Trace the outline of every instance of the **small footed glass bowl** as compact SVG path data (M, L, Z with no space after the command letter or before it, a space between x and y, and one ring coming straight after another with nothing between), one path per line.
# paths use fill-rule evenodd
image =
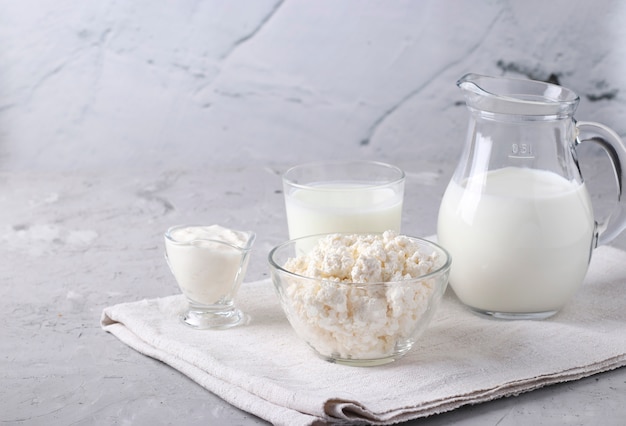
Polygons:
M313 248L319 239L332 234L325 234L294 239L277 246L270 252L268 257L273 284L287 318L297 335L305 341L319 357L330 362L356 366L372 366L390 363L400 358L410 350L428 325L440 303L448 283L451 259L446 250L434 243L418 238L402 236L418 247L419 255L431 262L427 273L416 277L397 281L366 283L342 282L304 276L285 269L287 260L302 254L302 247Z

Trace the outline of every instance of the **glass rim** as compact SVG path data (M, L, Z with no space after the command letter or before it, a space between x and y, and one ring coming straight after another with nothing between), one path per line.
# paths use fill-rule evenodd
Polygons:
M477 110L508 115L543 116L560 118L569 116L573 114L580 100L579 96L572 90L567 87L539 80L510 77L498 77L473 73L469 73L461 77L456 84L464 93L467 105Z
M335 161L318 161L300 164L288 168L282 175L282 179L283 183L292 187L300 189L330 191L337 192L361 190L369 190L373 188L392 186L396 184L401 183L406 180L406 174L403 169L391 164L383 162L370 160L337 160ZM354 165L371 166L397 173L398 177L390 177L387 181L371 182L365 182L365 184L350 188L339 188L317 187L308 183L298 183L290 176L298 170L320 168L326 166L343 166L341 165L350 166ZM362 183L357 180L348 182L352 183Z
M398 234L427 246L435 249L445 256L445 262L435 270L417 277L395 281L382 281L361 283L357 282L347 282L311 277L295 273L286 269L274 260L275 254L280 250L290 245L294 245L301 241L309 239L318 239L330 235L380 235L383 233L364 233L340 232L338 233L326 233L310 235L288 240L276 246L270 250L267 258L270 266L279 271L295 278L318 282L327 283L338 285L347 285L361 287L366 287L392 285L400 285L431 278L435 276L440 275L451 268L452 259L450 253L440 245L424 238L411 236L402 234Z
M247 238L245 244L243 245L234 244L227 241L214 238L197 238L187 241L181 241L174 238L171 233L176 230L186 228L203 228L212 225L186 224L180 224L169 227L164 234L165 240L177 246L197 246L197 242L210 242L228 246L241 251L250 251L256 238L256 233L253 231L244 231L232 229L229 230L244 234Z

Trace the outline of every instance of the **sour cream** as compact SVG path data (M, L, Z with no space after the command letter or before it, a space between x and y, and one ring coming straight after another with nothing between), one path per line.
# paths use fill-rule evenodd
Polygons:
M212 305L230 305L245 274L249 257L248 255L255 237L254 233L232 230L219 225L201 226L193 226L183 225L170 228L165 234L166 256L171 270L182 291L192 304L205 306Z

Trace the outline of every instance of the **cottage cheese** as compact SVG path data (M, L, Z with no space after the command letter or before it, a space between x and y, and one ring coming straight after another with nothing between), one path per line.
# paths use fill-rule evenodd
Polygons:
M289 259L284 265L285 269L296 274L317 279L293 279L286 287L285 294L291 308L290 317L293 326L298 328L310 345L323 355L348 359L373 359L386 357L399 350L398 345L412 337L423 315L427 309L430 297L434 290L434 279L425 279L416 281L412 279L434 271L438 265L438 257L436 253L426 255L420 252L418 244L410 238L388 231L382 234L368 235L330 235L319 240L315 248L308 254Z

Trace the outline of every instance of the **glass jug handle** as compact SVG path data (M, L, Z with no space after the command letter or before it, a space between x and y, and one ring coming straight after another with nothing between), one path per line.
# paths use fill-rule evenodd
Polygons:
M606 244L613 240L617 236L626 228L626 199L624 199L624 194L626 182L623 166L626 166L626 149L620 137L611 129L599 123L581 121L576 123L578 134L576 141L576 146L582 143L589 142L594 142L603 148L608 155L611 161L617 185L617 203L609 215L601 222L597 222L597 227L596 246Z

